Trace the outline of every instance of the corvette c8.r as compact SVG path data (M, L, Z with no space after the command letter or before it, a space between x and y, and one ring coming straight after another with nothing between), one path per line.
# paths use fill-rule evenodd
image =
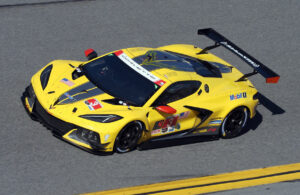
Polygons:
M231 138L239 135L249 119L255 116L258 103L257 91L253 85L248 79L249 76L259 73L266 78L267 83L277 83L280 76L271 70L213 29L199 29L198 34L205 35L216 43L203 49L192 45L178 44L155 48L139 47L123 49L107 53L98 57L96 52L91 49L85 51L88 61L55 60L49 63L32 77L31 83L26 89L22 97L25 107L32 119L39 121L49 128L54 135L72 144L91 152L110 152L114 151L122 153L132 150L142 143L156 139L174 138L201 135L215 135L225 138ZM220 46L224 47L239 57L254 69L252 73L242 74L237 68L207 51Z

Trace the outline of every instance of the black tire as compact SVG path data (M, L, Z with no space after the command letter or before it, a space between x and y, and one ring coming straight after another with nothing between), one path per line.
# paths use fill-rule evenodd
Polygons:
M225 118L220 128L220 136L225 139L227 139L232 138L237 136L241 133L243 128L246 126L249 116L249 115L248 111L246 107L242 106L243 107L239 107L231 111Z
M126 125L120 132L117 137L115 141L114 150L118 153L125 153L134 150L137 146L139 140L142 134L143 129L144 127L142 122L138 121L134 121Z

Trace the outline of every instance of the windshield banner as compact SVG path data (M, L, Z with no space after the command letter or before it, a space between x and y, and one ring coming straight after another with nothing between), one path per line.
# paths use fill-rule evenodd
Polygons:
M120 59L129 66L137 72L143 76L156 84L160 86L163 86L165 83L166 82L157 77L147 70L133 60L128 56L121 50L118 51L114 53L114 54L120 58L118 59Z

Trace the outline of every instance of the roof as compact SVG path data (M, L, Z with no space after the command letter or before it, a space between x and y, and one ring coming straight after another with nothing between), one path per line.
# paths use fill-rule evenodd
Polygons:
M156 50L149 50L144 54L133 58L134 61L141 65L146 69L151 72L156 73L166 78L171 81L183 80L199 79L203 77L215 77L219 78L223 77L221 73L226 73L231 72L231 68L225 65L215 62L209 62L181 54L168 51Z

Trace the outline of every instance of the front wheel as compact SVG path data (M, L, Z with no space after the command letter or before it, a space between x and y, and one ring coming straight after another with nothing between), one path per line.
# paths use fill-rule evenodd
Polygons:
M248 112L246 107L238 107L229 113L224 120L221 126L221 132L220 130L221 137L226 139L228 138L232 138L238 136L241 132L242 130L245 126L248 120Z
M142 122L138 121L134 121L126 125L120 132L117 137L115 141L115 151L119 153L125 153L135 149L142 134L143 128L143 126Z

